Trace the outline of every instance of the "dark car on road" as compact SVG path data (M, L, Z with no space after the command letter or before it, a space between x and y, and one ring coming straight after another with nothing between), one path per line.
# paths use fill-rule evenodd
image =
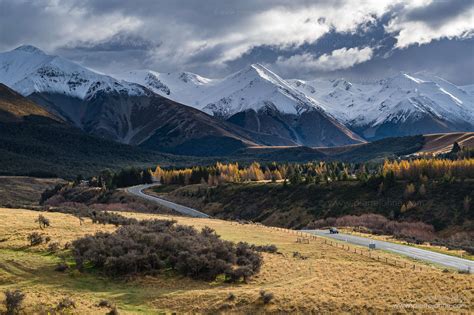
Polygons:
M339 232L336 228L332 227L329 229L330 234L338 234Z

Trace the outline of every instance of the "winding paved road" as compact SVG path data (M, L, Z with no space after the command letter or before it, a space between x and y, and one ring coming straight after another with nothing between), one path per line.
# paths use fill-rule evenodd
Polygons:
M469 270L472 274L474 271L474 261L460 258L435 252L414 247L383 241L375 240L368 238L346 234L338 233L340 234L330 234L328 230L305 230L303 231L320 236L328 237L334 239L354 244L368 247L370 243L375 244L376 248L389 251L410 257L415 259L422 260L444 266L466 271Z
M371 243L375 244L376 248L389 251L416 259L464 271L469 270L472 274L474 271L474 261L422 249L410 246L383 241L375 240L368 238L341 233L337 234L330 234L328 230L302 230L304 231L316 235L330 238L354 244L368 247ZM148 184L146 185L140 185L126 188L126 191L134 195L149 200L158 204L176 211L184 215L199 218L209 218L210 216L204 213L194 209L174 203L158 197L145 194L143 190L158 184Z
M142 191L158 184L147 184L145 185L140 185L126 188L125 190L130 193L137 196L151 201L185 215L198 218L209 218L210 216L204 213L194 209L174 203L158 197L149 195Z

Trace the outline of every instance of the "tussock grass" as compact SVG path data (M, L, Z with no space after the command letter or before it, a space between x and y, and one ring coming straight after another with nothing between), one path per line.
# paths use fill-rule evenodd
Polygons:
M263 253L264 261L261 272L247 284L226 284L219 281L209 282L197 281L167 272L154 277L136 277L112 280L88 273L84 274L75 271L55 272L54 269L67 252L49 253L46 244L32 248L28 247L26 236L33 231L39 231L51 237L51 242L58 242L63 245L81 236L99 231L113 231L115 227L108 225L94 225L88 218L82 226L74 216L57 213L43 213L51 222L51 226L41 231L35 221L39 213L27 210L0 208L0 291L19 288L27 295L24 304L27 312L33 312L39 303L54 306L65 297L73 299L77 307L72 311L81 314L106 313L98 305L104 298L117 306L121 314L146 314L164 311L203 313L316 312L333 313L350 312L361 313L413 312L409 305L420 307L417 312L468 312L474 308L474 277L426 267L415 271L390 265L327 245L322 240L311 240L309 245L296 243L296 236L280 231L254 225L242 225L226 221L211 219L196 219L184 217L130 213L120 213L140 219L157 218L171 218L177 220L179 224L192 225L198 228L209 226L225 239L233 241L245 241L258 245L275 244L281 254ZM273 293L273 300L265 305L260 297L260 290ZM295 250L309 258L305 260L293 258ZM390 258L394 255L379 253ZM228 299L230 292L235 298ZM0 292L0 302L4 298Z

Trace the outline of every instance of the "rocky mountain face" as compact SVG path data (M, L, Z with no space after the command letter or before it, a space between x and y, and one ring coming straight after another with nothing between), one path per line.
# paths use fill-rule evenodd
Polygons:
M34 46L22 46L0 54L0 82L32 100L52 115L90 134L123 143L142 146L147 148L182 154L216 155L227 154L247 146L295 146L328 147L353 144L389 137L431 133L474 130L474 96L472 86L460 87L426 73L405 73L375 82L355 83L342 79L335 80L321 79L309 81L283 79L262 65L254 64L222 79L209 79L189 72L165 73L144 70L121 73L113 77L95 72L61 57L48 55Z
M357 84L342 80L315 80L311 81L293 80L289 81L294 87L311 97L319 100L332 115L352 130L369 140L398 136L457 131L474 131L474 95L467 89L456 86L438 77L423 73L411 74L401 73L396 76L375 82L363 84Z
M163 97L140 85L119 80L89 70L60 57L47 55L38 49L30 46L22 46L12 51L0 54L0 81L37 103L49 112L90 134L123 143L142 146L169 152L193 154L193 148L201 154L225 154L244 146L256 145L247 133L236 129L233 125L217 120L198 110L182 105ZM219 143L221 146L214 147L212 143Z
M191 73L162 74L150 71L133 71L118 76L124 79L143 84L157 93L170 98L176 101L198 109L222 120L226 120L243 128L255 132L285 139L288 145L327 146L350 144L364 142L361 138L327 113L320 103L300 92L280 77L258 63L245 68L240 71L222 79L207 79ZM278 145L282 143L270 142L269 145Z
M310 136L299 133L301 116L307 116L307 112L316 111L336 123L323 124L330 134L334 133L334 125L341 124L335 128L349 136L345 143L355 143L358 136L368 140L390 137L441 132L470 131L474 130L474 95L472 86L459 87L438 77L425 73L410 74L405 72L376 82L364 83L355 83L342 79L319 79L307 81L299 80L284 80L263 66L256 63L223 79L207 79L191 73L171 74L162 74L148 71L132 72L123 75L128 81L140 83L152 88L143 78L152 73L169 97L182 103L197 108L215 116L220 117L250 128L276 133L290 139L297 144L310 145L333 145L319 135ZM268 112L279 117L278 121L268 120ZM289 115L291 123L281 117ZM154 89L156 93L164 94L162 90ZM320 128L309 126L313 131ZM193 79L180 80L180 77ZM349 134L343 127L350 129ZM335 143L344 143L337 139Z
M360 138L325 112L318 104L290 86L283 80L260 65L253 65L223 80L210 80L191 73L161 74L148 71L131 72L121 79L97 73L58 56L51 56L32 46L21 46L14 50L0 54L0 81L39 104L47 110L88 133L119 142L183 154L224 154L241 147L255 145L336 145L362 142ZM258 128L248 128L248 123L242 123L231 116L247 111L254 111L259 120ZM190 105L191 99L198 110L180 104ZM312 121L305 116L313 116L317 118ZM131 83L122 79L135 81Z

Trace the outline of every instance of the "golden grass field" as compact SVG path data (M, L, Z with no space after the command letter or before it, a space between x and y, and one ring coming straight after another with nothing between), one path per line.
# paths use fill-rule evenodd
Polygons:
M51 222L51 227L41 231L35 221L39 212L17 209L0 209L0 291L19 288L27 294L24 313L36 313L41 304L53 306L63 297L69 297L76 302L76 314L104 314L109 310L96 305L103 298L116 304L121 314L154 314L162 312L193 313L411 313L468 313L474 310L474 279L472 275L465 275L452 272L445 273L440 269L424 265L415 271L409 268L397 267L327 245L321 239L311 240L309 245L296 243L296 236L285 232L254 225L241 225L227 221L141 214L126 214L138 218L172 218L185 225L192 225L198 228L209 226L225 239L233 241L245 241L256 244L276 244L282 254L264 254L264 264L259 275L246 284L206 283L167 273L154 277L137 277L129 279L108 279L96 274L73 272L60 273L53 270L60 258L47 252L45 245L29 248L25 237L33 231L39 231L51 237L51 241L64 244L81 236L99 231L114 231L114 226L94 225L88 219L82 226L74 216L57 213L43 213ZM261 289L274 294L274 299L265 306L258 297ZM305 261L292 256L295 250L308 257ZM380 253L381 257L396 257L386 253ZM235 294L235 299L228 300L229 293ZM0 302L4 299L0 293Z

